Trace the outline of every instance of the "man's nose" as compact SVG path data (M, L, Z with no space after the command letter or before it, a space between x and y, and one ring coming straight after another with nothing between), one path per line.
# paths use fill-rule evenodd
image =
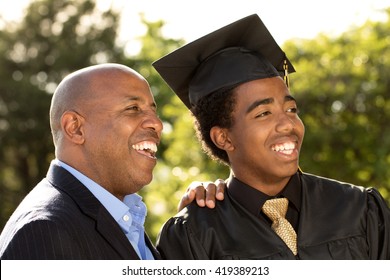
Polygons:
M146 128L150 128L154 130L159 133L162 131L163 127L162 121L161 120L155 112L150 112L152 113L148 113L144 120L142 125Z
M295 127L296 125L293 117L288 115L287 113L284 113L279 116L277 126L276 128L278 132L288 132L292 131Z

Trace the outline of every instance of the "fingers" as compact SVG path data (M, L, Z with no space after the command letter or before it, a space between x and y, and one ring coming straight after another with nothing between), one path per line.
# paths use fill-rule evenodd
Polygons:
M189 185L189 186L186 191L186 192L181 199L178 206L178 211L182 210L182 209L188 205L196 198L196 199L198 206L203 207L205 206L205 203L204 198L205 200L204 188L201 182L195 181Z
M195 190L196 201L199 207L203 207L207 205L206 199L207 197L207 191L205 187L205 183L201 183L201 185L198 185Z
M218 179L214 182L206 182L204 183L196 181L191 183L187 189L186 192L181 199L178 206L178 211L182 210L182 209L188 205L195 199L198 206L201 207L207 206L209 208L214 208L216 203L214 201L218 200L222 201L224 198L224 194L226 187L225 181L221 179Z
M204 185L205 191L206 206L209 208L214 208L215 206L215 201L216 197L217 187L213 182L206 182L202 185Z
M214 208L216 203L214 201L218 200L222 201L224 198L224 194L226 186L225 181L221 179L217 179L214 183L212 182L208 182L204 183L204 184L206 191L206 206L209 208Z
M179 202L178 209L178 211L180 211L185 207L188 205L194 200L195 196L195 192L196 191L187 189L187 191L183 196Z
M226 186L226 185L225 181L221 179L217 179L215 182L215 184L217 188L215 197L217 198L215 199L222 201L224 198L224 194Z

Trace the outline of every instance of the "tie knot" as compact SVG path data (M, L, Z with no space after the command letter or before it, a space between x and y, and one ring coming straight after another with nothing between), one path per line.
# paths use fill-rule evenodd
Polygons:
M273 221L271 227L280 238L284 241L286 245L290 248L294 255L297 255L297 235L292 226L285 218L288 206L288 199L284 198L278 198L274 199L270 199L265 202L261 210Z
M274 221L282 217L284 218L286 214L288 206L288 199L286 198L276 198L274 199L270 199L265 202L262 208L263 212L273 221Z

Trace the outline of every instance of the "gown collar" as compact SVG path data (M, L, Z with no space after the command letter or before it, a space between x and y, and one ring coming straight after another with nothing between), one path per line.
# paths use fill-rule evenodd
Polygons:
M260 215L260 210L265 202L267 200L276 197L284 197L288 199L299 212L301 208L301 190L300 171L297 171L290 179L289 181L282 191L277 195L273 197L255 189L248 185L242 182L234 176L230 176L227 183L228 191L229 195L235 199L239 203L251 213L256 216Z

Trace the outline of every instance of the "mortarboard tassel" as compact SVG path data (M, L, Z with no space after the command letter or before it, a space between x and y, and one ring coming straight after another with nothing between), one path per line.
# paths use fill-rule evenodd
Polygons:
M289 87L290 82L289 84L288 68L287 60L285 58L283 67L284 71L284 81L287 87L288 89Z

